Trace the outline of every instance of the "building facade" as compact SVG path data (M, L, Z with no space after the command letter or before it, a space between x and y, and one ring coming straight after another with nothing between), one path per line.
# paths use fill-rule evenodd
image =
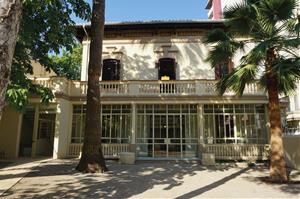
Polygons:
M206 8L208 11L208 17L209 19L218 20L223 19L223 13L226 9L227 8L237 3L243 2L243 0L208 0L207 3Z
M293 95L289 96L281 96L282 106L282 122L285 133L290 134L300 134L300 82L297 82L298 86L295 93ZM208 0L207 3L206 9L208 10L208 18L214 20L222 20L224 11L231 6L244 2L241 0ZM298 3L298 7L295 11L299 16L300 10L300 0Z
M106 157L118 157L119 152L130 151L135 152L138 159L196 159L201 158L201 154L207 152L214 153L217 159L267 159L268 139L268 117L266 108L267 100L266 94L254 83L246 87L244 95L240 98L230 91L219 97L215 90L215 83L221 74L228 72L228 70L214 69L205 60L209 47L202 43L202 39L207 30L224 27L222 21L204 21L145 22L117 23L106 24L103 52L103 67L100 84L101 94L101 118L103 150ZM6 157L35 156L52 156L56 158L79 157L84 137L85 117L86 108L87 72L90 40L89 35L90 25L77 25L77 38L83 45L83 53L81 81L70 81L63 77L32 77L33 81L52 89L55 94L55 100L47 107L42 106L39 99L33 96L30 100L31 104L24 114L17 113L7 107L0 125L0 150ZM8 139L13 140L9 147L4 147ZM232 60L235 62L242 54Z

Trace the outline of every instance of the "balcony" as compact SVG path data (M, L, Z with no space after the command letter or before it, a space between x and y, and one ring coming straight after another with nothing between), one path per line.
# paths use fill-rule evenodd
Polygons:
M194 97L217 96L217 91L216 93L215 88L216 80L180 80L172 81L144 80L134 80L130 81L120 81L100 82L101 97L173 97L196 96ZM63 77L53 77L49 78L41 78L31 79L36 83L52 89L55 93L75 97L82 97L86 96L87 92L87 82L75 81L70 81ZM244 92L244 96L256 96L267 97L264 91L260 89L256 83L251 84L247 85ZM231 92L228 92L223 95L226 96L235 96L235 93Z

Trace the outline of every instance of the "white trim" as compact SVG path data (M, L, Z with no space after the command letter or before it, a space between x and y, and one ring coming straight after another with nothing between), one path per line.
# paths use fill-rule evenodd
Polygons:
M32 140L32 144L31 157L36 157L37 153L37 139L38 131L39 115L39 104L36 104L35 107L34 124L33 131Z
M21 134L23 119L23 114L19 114L18 125L17 140L16 146L16 150L15 157L19 157L20 144L21 138Z

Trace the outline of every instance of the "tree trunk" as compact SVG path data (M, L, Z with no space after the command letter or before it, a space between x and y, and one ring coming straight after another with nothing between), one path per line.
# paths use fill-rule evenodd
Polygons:
M270 132L270 142L271 146L270 157L270 177L272 181L277 182L282 182L287 181L286 167L284 157L284 153L282 135L281 116L280 111L280 107L278 87L278 82L277 78L270 69L275 56L274 52L271 48L268 52L268 61L267 59L268 68L267 66L268 72L267 87L269 99L269 106Z
M99 81L102 65L102 48L104 31L105 11L105 0L93 0L93 6L91 26L91 37L90 58L88 72L88 79L87 102L86 122L85 131L84 142L82 151L82 155L79 163L76 169L79 171L86 173L104 172L108 171L105 162L101 146L101 135L100 114L101 110L100 103L100 92Z
M11 67L17 38L18 34L22 10L22 0L4 0L0 2L0 119L1 121L2 112L5 105L5 96L7 87L10 79Z

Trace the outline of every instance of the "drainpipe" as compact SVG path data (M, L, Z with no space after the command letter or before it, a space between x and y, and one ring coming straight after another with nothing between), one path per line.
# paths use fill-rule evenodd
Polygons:
M82 26L84 31L87 38L88 40L89 36L88 33L86 29L86 24L83 24Z

